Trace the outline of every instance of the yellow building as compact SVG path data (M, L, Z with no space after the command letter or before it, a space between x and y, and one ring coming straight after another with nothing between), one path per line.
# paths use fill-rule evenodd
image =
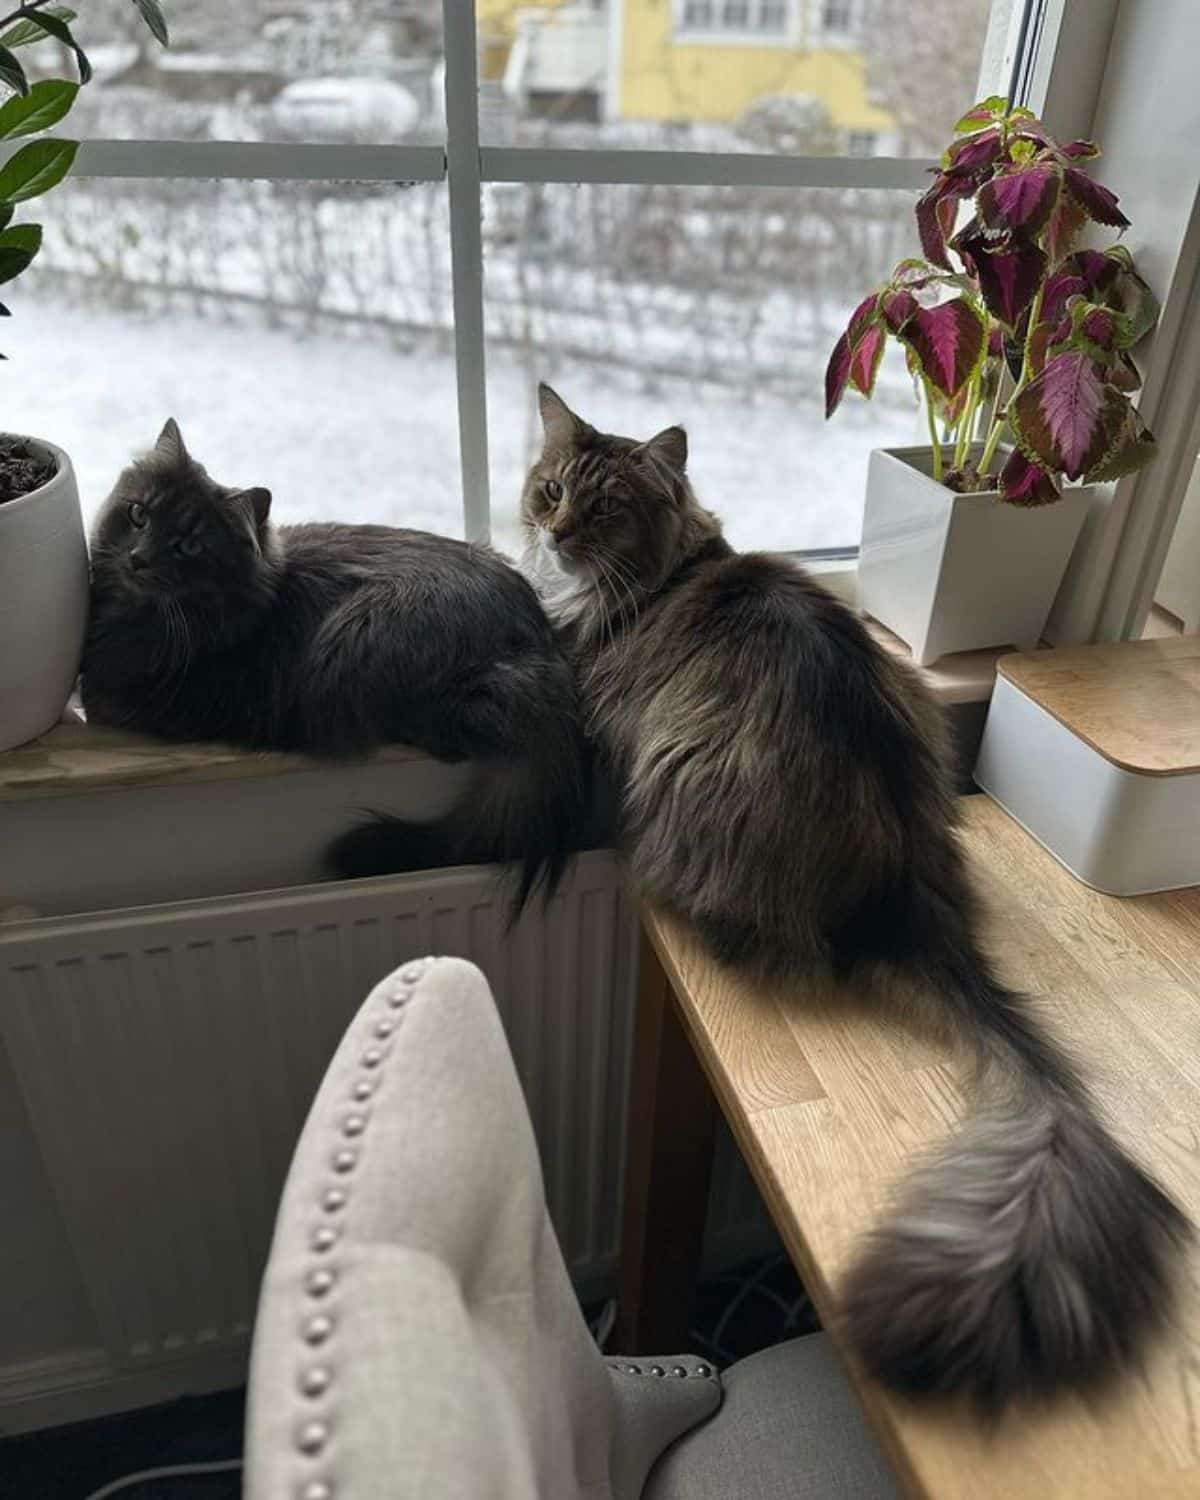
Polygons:
M572 91L595 90L597 118L631 121L735 124L764 101L804 99L833 132L837 149L867 154L889 150L895 123L869 96L865 60L860 45L865 0L544 0L535 6L515 0L477 0L481 78L503 83L506 93L530 113L552 112Z

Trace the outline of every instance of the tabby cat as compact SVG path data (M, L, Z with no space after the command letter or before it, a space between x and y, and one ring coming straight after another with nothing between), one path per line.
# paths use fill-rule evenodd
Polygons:
M521 896L543 875L553 882L565 859L564 830L580 817L585 793L584 754L571 671L533 590L519 574L487 549L426 533L369 525L270 525L270 492L219 485L188 452L175 421L168 421L152 451L123 472L99 516L92 540L91 613L82 666L82 700L89 720L180 740L219 739L254 748L344 756L402 740L447 761L476 760L489 769L471 802L500 843L471 849L476 857L498 857L518 839L526 855ZM338 866L344 874L376 873L376 826L369 824L344 838Z
M842 1291L845 1322L865 1363L887 1382L914 1393L966 1393L993 1410L1013 1398L1091 1382L1130 1362L1168 1308L1174 1250L1190 1231L1183 1214L1107 1134L1071 1061L1037 1023L1025 998L1002 986L979 947L977 908L954 829L955 807L941 716L915 672L880 648L855 616L788 558L732 551L715 516L697 502L686 475L687 436L675 426L643 443L595 431L546 386L539 389L545 448L524 483L523 514L529 536L528 568L575 657L585 719L621 789L620 843L641 892L690 920L716 959L775 979L883 965L914 983L980 1052L981 1102L953 1140L907 1179L901 1203L861 1253Z

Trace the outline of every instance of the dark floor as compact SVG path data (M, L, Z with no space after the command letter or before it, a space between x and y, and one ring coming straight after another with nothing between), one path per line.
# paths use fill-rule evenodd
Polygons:
M119 1477L151 1468L235 1458L241 1451L244 1393L240 1391L187 1400L112 1418L10 1439L0 1444L0 1497L4 1500L82 1500ZM698 1285L691 1320L691 1349L721 1367L764 1347L813 1330L817 1325L811 1305L786 1257L774 1256L750 1262ZM241 1478L234 1473L148 1481L121 1491L119 1500L239 1500Z

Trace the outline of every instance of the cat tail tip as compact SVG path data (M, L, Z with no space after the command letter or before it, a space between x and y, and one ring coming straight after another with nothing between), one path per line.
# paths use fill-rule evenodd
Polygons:
M1185 1215L1104 1130L1083 1101L1058 1099L1040 1089L984 1110L914 1174L896 1211L870 1237L842 1286L842 1325L865 1365L882 1383L915 1397L965 1397L984 1418L994 1418L1010 1404L1101 1385L1109 1376L1136 1366L1148 1341L1169 1319L1179 1252L1195 1232Z

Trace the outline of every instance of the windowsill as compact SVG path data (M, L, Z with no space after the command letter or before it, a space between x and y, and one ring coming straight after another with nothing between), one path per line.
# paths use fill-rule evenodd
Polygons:
M142 787L206 783L316 771L343 764L299 755L249 751L220 743L174 743L118 729L89 725L74 716L31 743L0 754L0 803ZM426 760L424 753L407 746L396 746L377 751L371 758L372 763Z
M347 764L291 754L248 751L217 742L175 743L116 729L90 725L73 716L36 741L0 754L0 803L121 790L264 778L343 767ZM995 662L1008 648L967 652L946 657L923 672L935 695L945 704L984 703L990 696L995 677ZM428 761L429 756L413 747L398 745L379 750L369 757L370 764ZM907 657L908 648L883 627L869 621L869 627L886 649Z

